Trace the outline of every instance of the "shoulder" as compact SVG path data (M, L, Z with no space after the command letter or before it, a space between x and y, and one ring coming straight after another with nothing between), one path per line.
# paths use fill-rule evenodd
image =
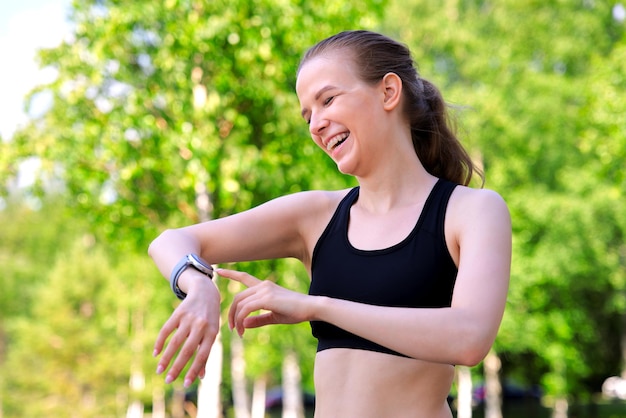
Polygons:
M487 233L495 231L500 231L506 235L510 235L511 223L509 211L506 203L502 196L493 190L485 189L476 189L464 186L457 186L452 194L448 208L448 220L452 225L454 231L458 234L476 231Z
M485 210L498 212L503 211L508 213L508 209L505 200L496 192L489 189L476 189L459 185L454 190L450 203L452 208L460 211Z
M313 250L319 238L327 226L343 198L349 193L351 189L333 191L310 191L300 192L278 198L267 204L280 206L279 212L284 214L280 222L288 224L297 231L303 245L298 253L298 257L309 269Z
M329 191L319 190L298 192L282 196L272 200L263 205L286 209L292 212L292 216L303 217L307 217L313 213L317 213L335 209L339 203L348 193L352 189L342 189L344 190Z
M330 219L334 202L338 202L347 191L328 192L324 191L297 192L296 193L280 196L248 210L207 222L186 227L187 232L195 235L205 248L210 248L210 258L217 263L238 261L295 257L306 262L309 258L311 243L325 218ZM215 237L219 237L219 246L213 243Z
M310 243L312 239L316 239L320 231L324 229L336 210L342 199L349 193L350 189L333 191L324 191L320 190L299 192L282 196L272 200L252 210L251 213L272 218L274 223L279 223L281 228L288 228L297 233L306 241Z

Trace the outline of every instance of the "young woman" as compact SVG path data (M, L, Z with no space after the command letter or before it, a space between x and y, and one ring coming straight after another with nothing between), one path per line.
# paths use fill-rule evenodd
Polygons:
M315 364L316 417L452 417L446 401L454 376L454 365L478 365L493 344L504 310L509 278L511 250L511 226L507 206L496 192L466 187L476 169L446 122L446 106L437 88L418 75L407 47L380 34L364 31L347 31L324 40L306 52L299 69L296 88L303 117L316 144L334 160L340 172L354 176L360 186L351 190L303 192L278 198L244 213L163 233L150 246L149 253L164 276L174 280L173 287L184 299L158 334L154 355L162 354L157 372L167 371L166 382L175 380L187 362L192 362L184 380L187 386L202 373L219 326L220 296L212 281L206 278L206 268L184 260L190 253L216 264L239 261L289 257L299 258L311 275L310 294L300 294L240 271L217 269L218 275L243 283L247 288L236 296L229 312L229 325L242 336L246 328L310 321L319 346ZM253 315L260 308L267 313Z

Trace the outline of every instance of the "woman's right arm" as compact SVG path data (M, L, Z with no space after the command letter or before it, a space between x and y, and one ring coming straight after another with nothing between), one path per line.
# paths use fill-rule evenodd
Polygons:
M150 245L148 251L164 278L168 279L175 265L186 255L192 253L197 254L212 264L292 257L305 261L309 252L306 236L307 224L311 214L323 199L324 192L304 192L277 198L247 211L222 218L177 229L165 230ZM192 270L187 269L180 277L178 284L182 291L189 294L190 283L196 275L187 274Z
M316 236L331 214L333 202L330 193L316 191L299 193L278 198L242 213L182 228L165 231L151 243L148 251L162 275L168 280L175 265L187 254L196 253L212 264L291 257L298 258L307 266ZM188 268L179 276L178 287L188 295L172 314L159 333L155 344L154 355L162 354L157 367L157 374L165 371L174 359L165 379L168 383L176 379L186 364L195 356L184 381L187 386L197 377L202 375L213 343L219 329L220 295L212 281L192 268ZM172 336L166 347L165 342L170 335Z

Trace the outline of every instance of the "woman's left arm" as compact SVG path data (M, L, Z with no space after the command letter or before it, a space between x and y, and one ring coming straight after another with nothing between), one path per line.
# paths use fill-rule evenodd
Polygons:
M270 283L265 283L244 273L224 270L222 275L244 283L248 288L233 301L229 318L230 324L242 334L244 329L276 323L289 323L316 320L328 322L355 334L413 358L442 363L473 366L482 360L493 344L503 315L509 283L511 256L511 221L506 205L500 196L492 191L459 188L451 200L446 217L446 236L452 257L459 266L451 306L447 308L400 308L376 306L325 297L297 294ZM257 317L249 316L258 309L269 311Z
M478 364L486 355L493 344L503 316L509 284L511 257L511 222L508 209L502 198L494 191L457 188L449 205L446 222L446 235L450 251L458 266L458 271L451 306L447 308L394 308L373 306L334 299L319 300L316 319L332 323L353 333L411 357L428 361L472 366Z

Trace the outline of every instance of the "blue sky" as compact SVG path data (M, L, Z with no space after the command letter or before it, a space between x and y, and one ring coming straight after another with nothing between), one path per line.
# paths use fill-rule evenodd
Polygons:
M0 136L6 139L10 137L17 126L24 123L26 118L23 112L23 97L33 87L50 77L50 73L39 71L34 60L36 50L40 48L51 47L58 45L69 30L66 18L72 0L1 0L0 5Z

